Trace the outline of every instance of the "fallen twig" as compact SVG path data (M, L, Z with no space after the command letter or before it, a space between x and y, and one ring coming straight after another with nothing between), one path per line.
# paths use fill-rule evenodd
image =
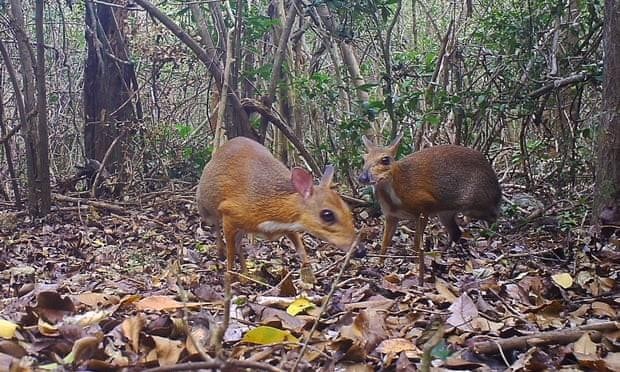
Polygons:
M496 354L500 349L506 352L518 349L525 349L529 347L551 344L567 344L576 341L586 332L593 332L591 334L593 341L600 340L601 336L600 332L617 331L620 327L620 322L608 322L591 324L574 328L542 332L524 336L501 339L494 339L477 342L472 345L470 349L479 354Z
M144 370L144 372L163 372L186 371L190 371L204 369L225 369L234 370L244 368L251 368L256 370L260 370L276 372L283 372L282 369L263 363L244 360L245 361L237 360L230 360L228 361L198 362L194 363L190 362L169 366L158 367Z
M110 203L93 200L82 198L76 198L54 193L52 193L52 197L56 200L88 205L95 207L112 211L116 213L123 214L127 214L127 209L124 207Z
M319 322L321 317L326 310L333 295L351 258L353 253L359 242L359 236L358 236L348 250L341 268L340 272L332 283L330 290L324 301L313 325L310 331L307 335L302 348L296 361L292 369L294 372L297 368L304 354L308 347L313 334L318 327Z

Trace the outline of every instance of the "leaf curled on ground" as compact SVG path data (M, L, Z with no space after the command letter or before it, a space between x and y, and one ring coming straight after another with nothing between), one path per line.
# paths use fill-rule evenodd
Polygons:
M574 353L588 356L595 355L597 351L597 345L592 341L588 332L586 332L574 343L573 348Z
M379 344L375 350L380 353L387 354L398 354L402 352L413 352L412 354L407 353L407 356L411 357L416 356L421 353L417 346L410 340L403 338L393 338L384 340Z
M143 316L139 315L127 318L122 322L121 327L122 331L124 335L128 340L134 352L139 352L139 341L140 333L144 327L146 322Z
M181 354L184 350L185 346L183 342L178 340L172 340L167 338L156 336L151 336L155 344L155 348L157 356L158 361L160 366L167 366L176 364L179 360Z
M477 318L479 314L475 303L467 293L464 293L458 297L454 303L449 308L451 314L446 322L452 326L459 328L463 330L472 331L473 327L470 323L473 319Z

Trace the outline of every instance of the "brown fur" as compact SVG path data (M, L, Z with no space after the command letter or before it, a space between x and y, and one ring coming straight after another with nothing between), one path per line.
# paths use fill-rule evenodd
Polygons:
M409 155L399 160L395 160L401 136L390 145L385 147L376 146L364 138L367 149L363 174L359 179L365 182L374 184L376 196L386 217L386 224L381 251L383 256L391 242L398 220L409 219L416 223L415 247L421 255L421 238L427 217L438 215L441 221L449 231L450 241L457 241L462 234L455 220L456 213L462 213L467 216L494 222L498 215L501 191L497 178L490 164L480 152L469 148L453 145L443 145L427 148ZM384 158L389 158L389 164L384 164Z
M304 197L295 186L292 180L292 173L263 146L252 140L240 136L227 142L215 152L210 162L205 166L197 190L197 206L200 214L207 223L215 226L218 240L218 251L223 255L223 243L219 234L219 227L223 227L227 250L227 266L231 271L235 253L239 254L242 265L242 271L245 271L243 255L239 250L239 241L242 233L262 234L272 240L285 235L293 242L302 260L302 267L308 268L307 256L298 232L307 231L341 248L349 247L355 239L355 231L350 210L337 193L331 189L331 176L325 176L320 185L311 186L311 195ZM336 218L335 223L329 224L320 218L320 212L327 209L332 211ZM261 223L274 223L282 228L267 230L261 229Z

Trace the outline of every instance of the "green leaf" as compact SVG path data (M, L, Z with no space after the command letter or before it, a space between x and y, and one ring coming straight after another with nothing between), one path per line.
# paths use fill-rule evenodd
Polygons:
M177 124L175 127L176 130L181 137L182 138L184 139L188 137L192 130L192 127L188 125L184 124Z
M431 355L437 358L442 360L446 360L452 353L452 352L449 348L448 344L444 341L446 340L442 340L431 350Z

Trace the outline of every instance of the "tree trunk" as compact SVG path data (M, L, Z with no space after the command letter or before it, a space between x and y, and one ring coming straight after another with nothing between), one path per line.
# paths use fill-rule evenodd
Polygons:
M13 163L12 140L9 136L3 144L5 150L5 154L7 165L7 169L11 180L15 201L15 206L20 209L21 205L21 196L14 165ZM3 99L0 99L0 137L3 138L8 135L5 124L4 105ZM4 90L2 69L0 69L0 97L3 97ZM4 190L4 186L0 186L0 190Z
M89 159L102 160L115 139L127 131L137 119L142 119L140 103L135 91L137 87L133 63L129 59L122 24L128 12L124 9L86 1L85 14L86 25L87 57L84 75L84 107L85 117L84 138L86 155ZM102 164L112 171L119 171L126 145L126 138L121 138L111 150L106 164ZM116 0L111 3L121 3Z
M37 56L39 60L37 64L37 76L36 86L43 92L38 92L39 102L35 102L35 73L33 65L34 53L31 47L29 38L26 33L23 9L19 0L10 0L12 17L12 21L16 38L22 70L24 112L26 116L25 128L26 132L25 139L27 166L28 188L29 195L28 204L30 214L34 216L44 216L49 212L51 204L49 168L47 126L45 96L45 81L43 27L43 0L36 1Z
M598 134L598 148L594 208L594 217L597 221L601 210L606 207L620 206L620 0L605 0L605 10L603 46L604 50L603 70L603 103L600 130Z

